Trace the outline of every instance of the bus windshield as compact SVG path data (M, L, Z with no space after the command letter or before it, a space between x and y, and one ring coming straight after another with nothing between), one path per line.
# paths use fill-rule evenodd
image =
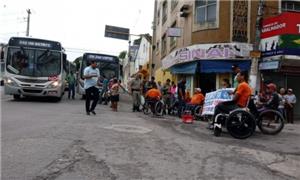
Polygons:
M30 49L18 48L9 48L8 53L6 67L7 71L14 74L26 76L39 77L47 77L59 75L61 71L61 53L59 52L47 50Z
M100 73L100 74L103 78L104 76L109 79L113 78L114 77L118 77L118 71L119 67L117 63L105 62L99 61L101 62L97 62L97 68L99 69ZM89 64L85 61L84 60L82 64L81 75L82 80L83 78L83 74L85 67L87 67Z

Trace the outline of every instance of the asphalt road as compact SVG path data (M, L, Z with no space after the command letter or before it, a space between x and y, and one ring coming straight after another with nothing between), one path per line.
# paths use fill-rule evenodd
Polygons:
M20 101L14 101L8 96L4 96L1 88L1 103L2 117L1 138L2 180L87 180L118 179L122 180L133 179L185 179L189 180L196 179L269 179L273 180L292 179L300 179L300 125L286 125L283 132L275 136L264 135L257 131L253 136L245 140L234 139L225 133L220 137L214 137L211 131L207 130L205 122L196 122L192 124L182 124L179 119L172 117L157 118L139 113L130 112L131 107L126 97L121 101L119 112L112 112L108 106L101 105L96 108L96 116L86 116L84 110L84 101L78 99L74 100L64 99L58 103L35 99L24 99Z

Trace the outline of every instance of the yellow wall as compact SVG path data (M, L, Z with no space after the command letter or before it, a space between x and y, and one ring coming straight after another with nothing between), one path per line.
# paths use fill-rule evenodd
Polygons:
M166 82L167 79L170 79L172 81L174 78L170 72L166 71L162 71L160 67L159 70L158 68L155 72L155 78L156 82L161 81L162 83Z

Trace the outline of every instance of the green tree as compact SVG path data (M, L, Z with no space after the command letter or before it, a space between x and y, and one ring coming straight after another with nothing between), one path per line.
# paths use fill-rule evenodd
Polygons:
M126 55L127 55L127 51L124 51L120 52L120 53L118 57L121 59L125 59Z

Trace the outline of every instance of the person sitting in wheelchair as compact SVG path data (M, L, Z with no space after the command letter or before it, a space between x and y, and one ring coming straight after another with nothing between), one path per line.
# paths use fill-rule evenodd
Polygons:
M239 72L237 75L237 79L239 84L235 91L235 93L232 101L228 101L219 103L215 108L215 111L212 126L210 126L210 129L213 129L213 124L217 115L221 113L228 114L233 110L237 109L238 108L243 108L247 106L248 99L250 98L251 94L251 89L248 83L248 77L249 77L247 72Z
M153 88L147 91L145 97L145 99L151 107L151 111L154 112L155 104L162 98L162 94L161 93L157 88L158 87L153 87Z
M194 109L198 106L202 106L205 98L201 91L201 88L195 88L195 92L193 96L192 97L190 102L186 104L186 108L184 109L194 111Z
M278 110L279 102L279 96L277 92L277 87L274 83L270 83L266 85L266 94L267 94L269 98L268 98L267 102L257 102L257 106L260 107L259 110L263 110L267 108L274 109L274 110Z

